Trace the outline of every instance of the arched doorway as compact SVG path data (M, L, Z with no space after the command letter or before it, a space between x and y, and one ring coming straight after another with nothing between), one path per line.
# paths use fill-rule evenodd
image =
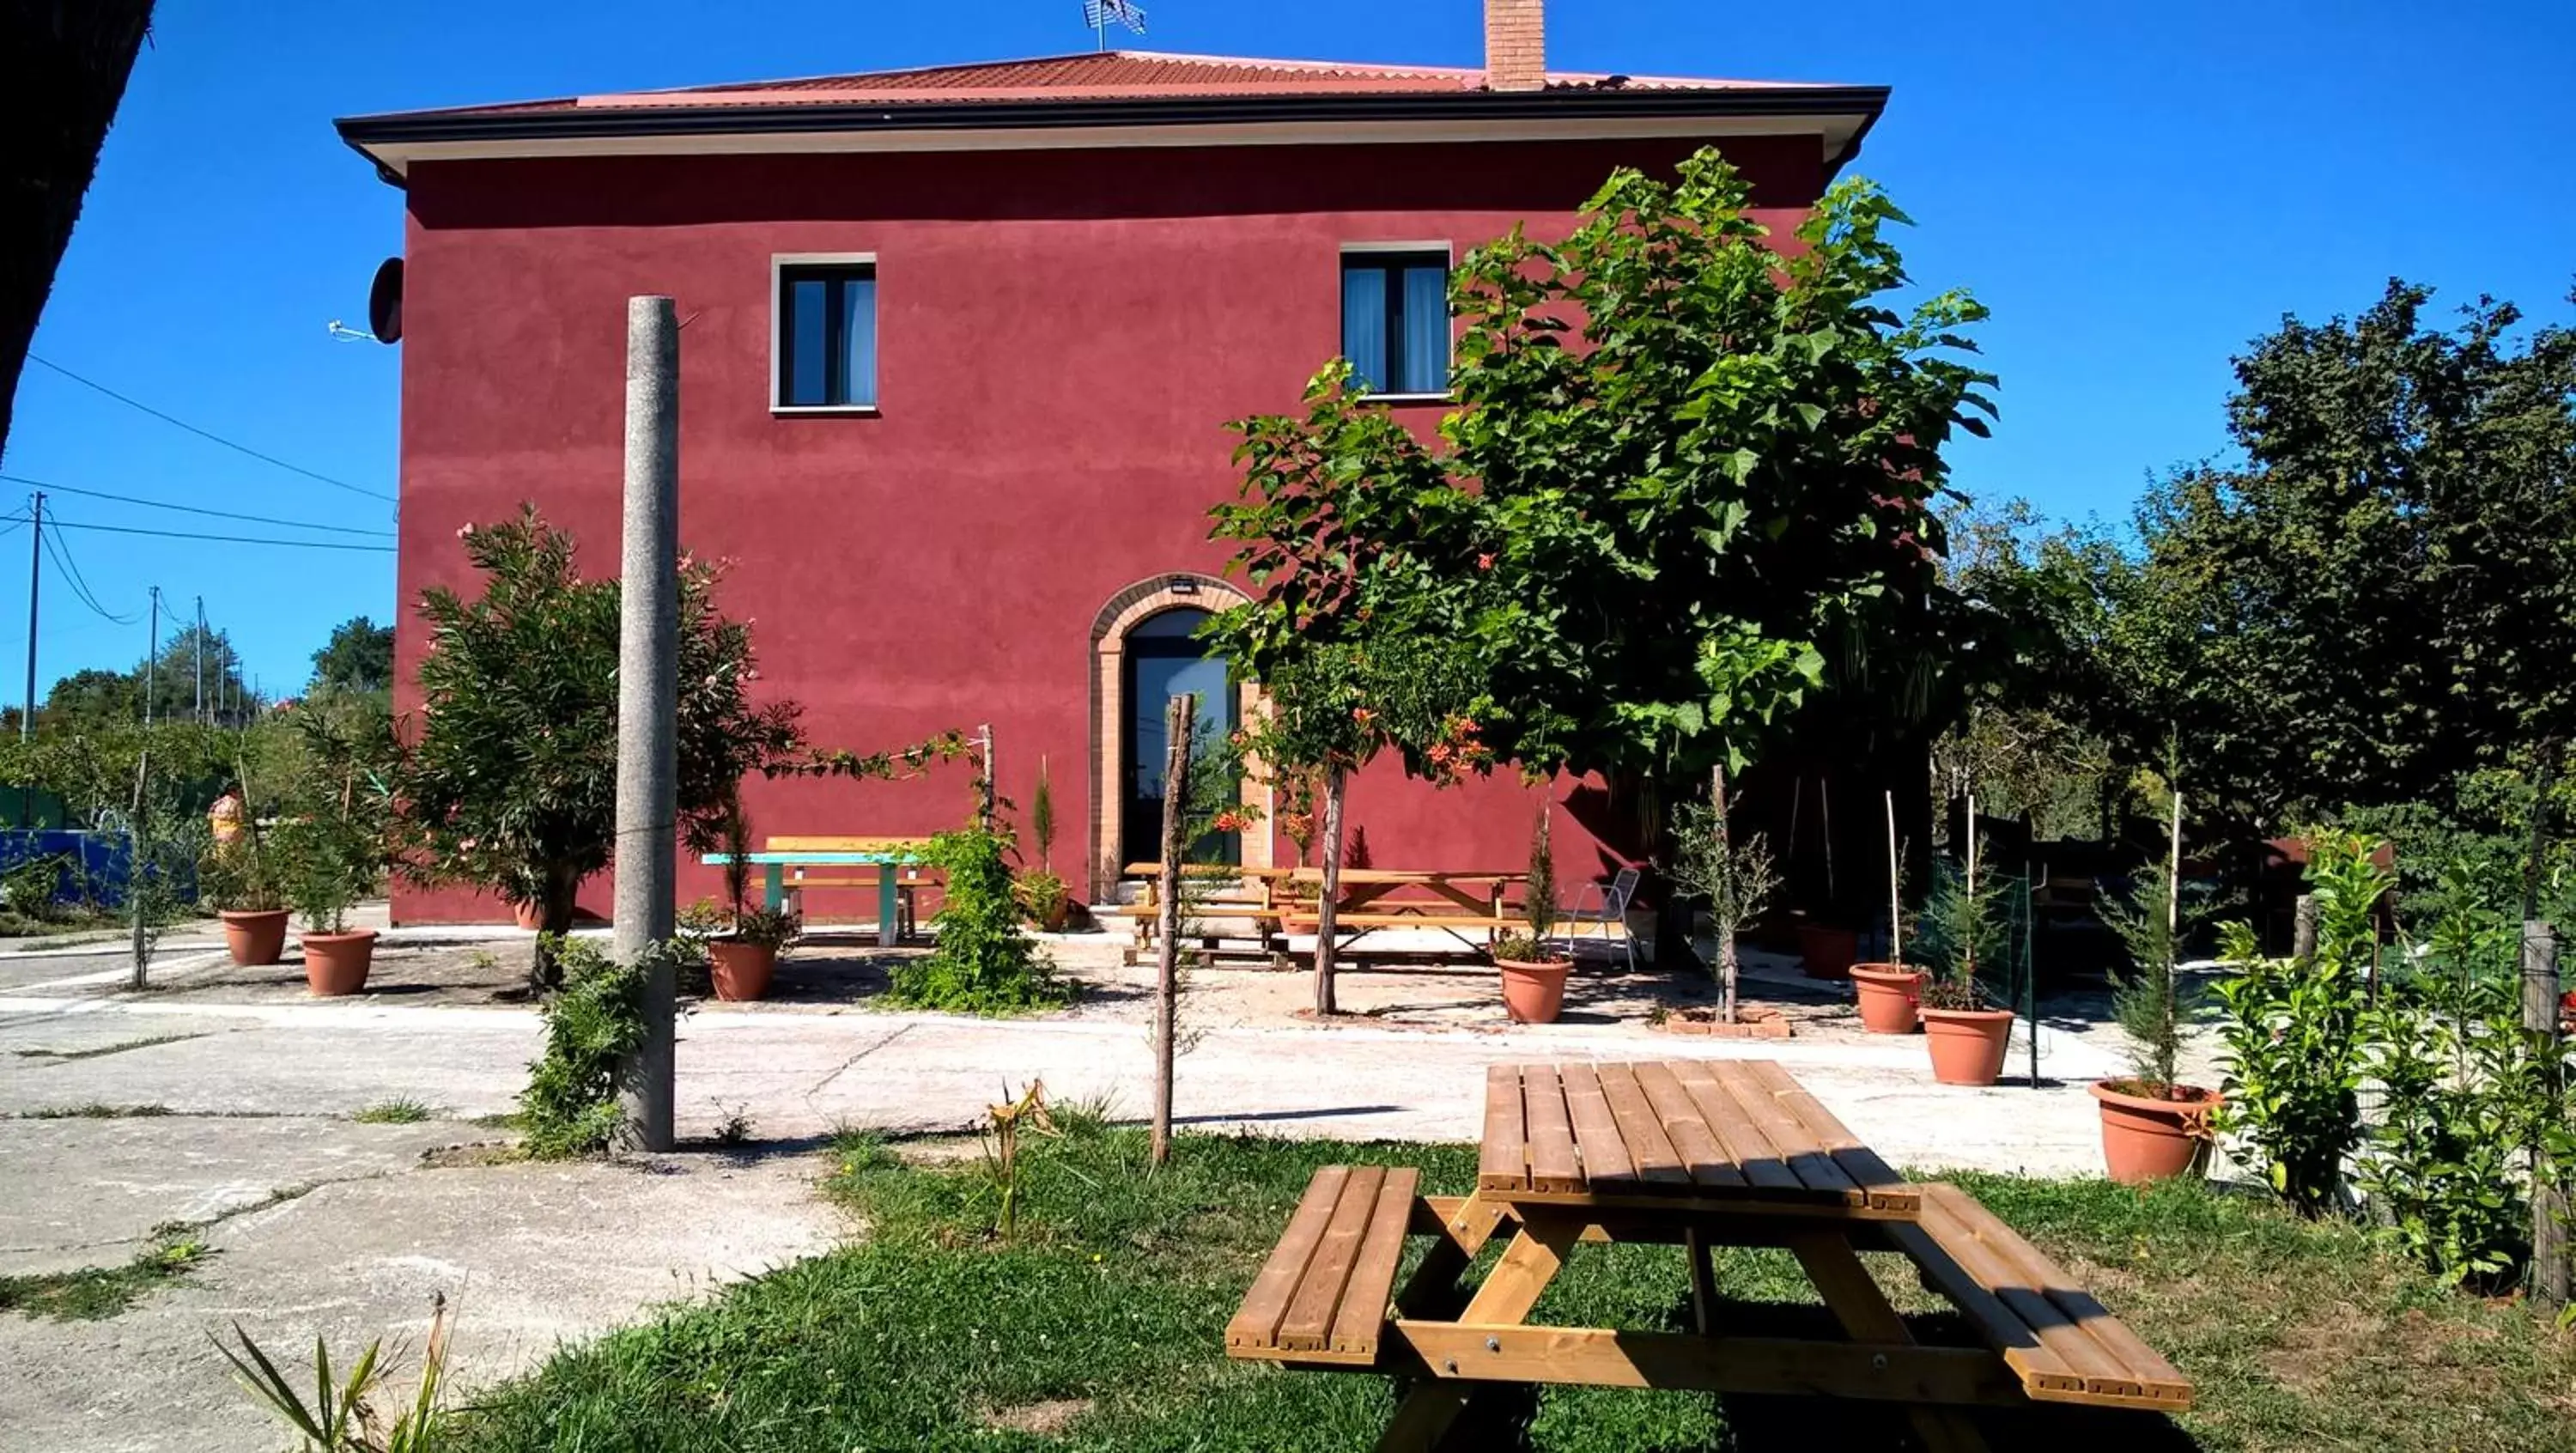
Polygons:
M1096 615L1091 634L1093 651L1090 821L1095 902L1107 897L1128 863L1150 862L1159 856L1168 702L1185 691L1200 696L1200 729L1222 735L1240 725L1257 707L1257 688L1230 680L1222 663L1210 660L1194 633L1209 615L1244 600L1240 592L1215 576L1172 573L1140 581L1115 594ZM1260 828L1219 842L1202 842L1193 855L1266 868L1272 860L1270 833ZM1246 805L1266 806L1256 770L1242 788Z
M1120 758L1126 765L1120 790L1121 856L1128 864L1159 858L1165 810L1165 774L1170 743L1169 703L1184 694L1197 696L1195 739L1202 744L1219 742L1240 724L1240 705L1231 689L1227 664L1210 657L1195 634L1212 612L1183 606L1152 615L1129 629L1124 642ZM1239 834L1215 834L1190 847L1194 861L1240 863Z

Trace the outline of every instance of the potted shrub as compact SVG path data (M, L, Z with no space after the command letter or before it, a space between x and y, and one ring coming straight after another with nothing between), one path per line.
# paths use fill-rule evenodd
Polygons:
M1490 952L1501 975L1504 1003L1511 1020L1521 1023L1553 1023L1561 1011L1566 982L1572 967L1570 959L1558 956L1548 941L1558 914L1548 816L1543 811L1533 835L1523 912L1526 930L1497 938Z
M276 846L285 866L286 899L305 922L300 938L310 993L320 997L345 996L363 990L371 968L375 930L350 930L345 920L349 909L375 889L380 852L359 826L330 813L282 823L276 835Z
M1069 887L1058 875L1042 868L1023 872L1015 876L1013 891L1023 915L1030 924L1048 932L1061 931L1069 917L1071 902Z
M1896 835L1893 792L1888 795L1888 836L1890 876L1888 960L1880 962L1854 964L1849 973L1854 984L1859 1014L1866 1032L1884 1034L1910 1034L1918 1030L1921 992L1928 974L1905 963L1903 958L1901 849Z
M2015 1016L2011 1011L1988 1008L1977 978L1980 955L1989 960L2000 939L1995 887L1979 879L1972 805L1965 870L1945 877L1928 903L1919 939L1928 940L1941 972L1922 986L1919 1011L1936 1080L1945 1084L1991 1086L1999 1078Z
M2165 873L2141 875L2125 905L2105 904L2102 917L2127 950L2132 970L2118 979L2114 1000L2115 1017L2128 1043L2134 1073L2127 1077L2102 1081L2090 1088L2099 1105L2106 1167L2112 1180L2130 1185L2183 1174L2197 1164L2210 1140L2210 1121L2221 1100L2216 1091L2177 1083L2183 1007L2177 970L2180 933L2180 798L2176 794L2172 852Z
M223 926L227 951L235 966L273 966L281 961L290 916L271 865L256 835L238 835L228 841L217 841L201 869L201 880Z
M766 997L780 950L798 936L798 923L785 912L749 906L750 836L748 820L737 791L729 793L721 812L727 859L723 875L732 912L732 928L707 939L712 986L719 1001L751 1002ZM888 864L881 871L895 871Z
M1071 895L1067 883L1052 870L1052 850L1057 828L1047 757L1041 756L1030 808L1030 830L1039 854L1039 867L1016 875L1012 891L1028 923L1047 932L1061 931L1070 915Z
M739 1002L759 1000L767 995L780 950L799 936L796 923L788 914L763 908L737 908L731 928L708 940L714 995L721 1001Z

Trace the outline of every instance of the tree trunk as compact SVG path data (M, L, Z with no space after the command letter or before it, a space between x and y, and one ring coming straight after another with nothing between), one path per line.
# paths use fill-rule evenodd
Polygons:
M1314 1012L1320 1017L1337 1013L1333 976L1335 971L1336 910L1344 848L1343 825L1346 776L1343 768L1336 763L1327 770L1323 834L1324 859L1318 904L1318 936L1315 957Z
M572 931L576 919L579 878L562 869L548 869L539 906L539 938L532 961L530 989L540 995L562 988L564 977L559 952L560 939Z
M97 158L149 25L153 0L0 0L0 449L8 442L14 397L36 326L95 172Z

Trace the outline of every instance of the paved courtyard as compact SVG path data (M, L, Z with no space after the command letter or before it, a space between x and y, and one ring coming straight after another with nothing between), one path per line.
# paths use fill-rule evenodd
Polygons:
M274 1349L324 1335L345 1351L380 1333L419 1333L435 1291L460 1305L459 1370L470 1383L527 1367L557 1345L636 1320L653 1305L826 1248L851 1230L814 1192L828 1132L853 1125L906 1133L961 1130L1025 1081L1134 1112L1148 1101L1150 967L1127 967L1105 939L1066 939L1057 957L1089 992L1072 1012L998 1023L875 1009L887 959L871 947L812 944L789 958L775 1003L698 1007L679 1029L680 1131L703 1142L729 1119L748 1123L751 1145L566 1167L491 1163L471 1148L507 1139L486 1121L510 1111L538 1042L539 1018L519 997L525 939L470 943L407 935L386 944L367 995L335 1002L304 997L299 969L234 971L206 939L172 939L150 991L126 992L122 955L93 948L0 958L0 1275L120 1264L179 1224L214 1251L199 1271L106 1321L61 1323L0 1314L0 1448L258 1450L278 1441L228 1381L207 1337L237 1319ZM1952 1089L1931 1084L1920 1041L1861 1037L1839 993L1758 959L1746 996L1788 1008L1798 1037L1746 1044L1665 1033L1646 1023L1651 1007L1698 997L1658 975L1582 978L1558 1026L1505 1024L1486 969L1415 969L1347 975L1337 1023L1303 1019L1308 980L1253 967L1199 970L1183 1020L1196 1041L1179 1067L1178 1112L1192 1126L1282 1135L1463 1141L1477 1134L1483 1065L1502 1060L1758 1055L1780 1059L1862 1136L1901 1165L2083 1174L2099 1167L2095 1115L2083 1083L2120 1067L2094 1003L2073 999L2040 1029L2042 1088ZM349 1117L393 1100L429 1107L423 1123L367 1125Z

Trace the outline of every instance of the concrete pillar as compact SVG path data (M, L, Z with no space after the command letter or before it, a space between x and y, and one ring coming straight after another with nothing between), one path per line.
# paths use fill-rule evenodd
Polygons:
M623 520L616 848L614 862L614 954L629 964L674 935L675 871L679 330L671 297L643 295L629 299ZM659 963L648 976L644 989L645 1040L621 1084L621 1102L630 1136L644 1150L669 1150L674 1142L674 976L668 963Z

